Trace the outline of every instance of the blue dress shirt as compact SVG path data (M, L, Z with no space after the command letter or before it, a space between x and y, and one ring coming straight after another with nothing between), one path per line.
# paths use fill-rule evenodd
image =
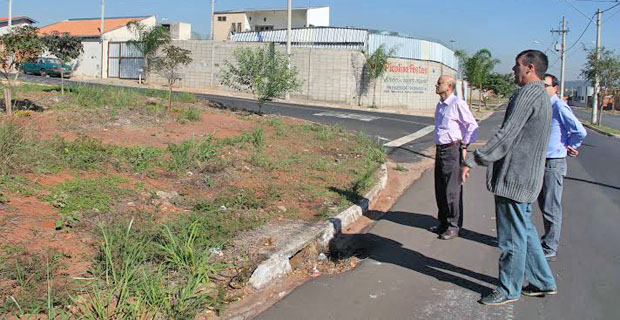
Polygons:
M552 118L552 124L550 138L546 156L548 158L565 158L567 155L567 145L576 148L580 146L587 134L585 129L567 104L556 95L551 97L551 104L553 109Z

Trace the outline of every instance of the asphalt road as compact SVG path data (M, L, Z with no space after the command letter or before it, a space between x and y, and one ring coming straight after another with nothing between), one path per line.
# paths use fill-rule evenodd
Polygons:
M603 125L613 128L620 131L620 116L616 115L608 114L610 113L605 112L602 117L601 121ZM579 107L571 107L576 116L582 121L591 121L591 115L592 109L588 109Z
M549 319L618 319L620 288L620 232L620 140L590 131L578 158L569 159L563 199L564 221L557 262L550 263L559 287L559 295L543 298L523 297L515 303L497 307L486 307L475 302L484 294L496 286L499 251L496 247L493 196L484 188L485 168L475 168L465 188L464 228L460 238L448 241L440 240L425 229L436 223L432 170L426 173L410 187L389 212L366 234L340 236L334 245L345 243L346 252L354 252L365 259L357 268L347 273L316 278L303 285L258 317L258 319ZM499 127L503 113L499 112L481 125L480 139L486 139ZM535 204L534 221L540 230L542 223L540 212Z
M262 111L267 114L274 114L308 120L325 124L339 126L349 130L363 132L379 144L383 144L411 134L434 124L433 118L429 117L416 116L347 109L338 109L314 106L269 102L264 104ZM388 154L393 158L403 162L417 161L424 155L420 152L433 143L431 135L426 136L398 147L388 148ZM201 98L220 103L227 107L251 111L258 111L258 106L255 100L203 94L196 94ZM29 75L21 75L20 79L31 82L54 84L60 84L60 78L44 77ZM70 80L66 80L68 85L86 85L101 86L101 84L95 84Z

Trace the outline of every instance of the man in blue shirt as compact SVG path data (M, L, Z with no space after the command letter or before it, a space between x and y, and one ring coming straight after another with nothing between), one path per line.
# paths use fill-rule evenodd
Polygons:
M563 187L563 179L566 175L567 171L566 156L577 156L579 147L586 136L586 131L567 104L557 96L558 88L558 80L554 75L546 74L544 79L546 92L550 96L553 112L551 134L546 156L545 170L542 190L537 199L543 215L544 229L545 233L542 239L542 245L545 256L549 261L555 261L560 237L562 214L561 200Z

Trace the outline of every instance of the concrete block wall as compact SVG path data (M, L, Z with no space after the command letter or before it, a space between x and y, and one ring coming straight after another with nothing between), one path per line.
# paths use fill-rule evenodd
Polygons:
M292 49L291 64L297 68L302 85L299 91L291 94L292 98L321 102L367 106L372 105L373 85L364 69L365 58L361 52L347 49L323 48L301 48L297 47ZM386 75L377 82L375 103L378 108L429 109L435 108L438 99L434 87L438 77L443 74L455 75L456 71L437 62L404 59L391 59ZM265 46L267 44L226 42L199 40L185 40L183 41L174 41L174 45L190 50L192 54L193 62L179 71L184 75L180 86L191 88L200 88L226 90L232 90L220 84L219 74L226 60L234 62L233 52L236 48ZM150 80L155 83L165 83L164 79L154 74ZM278 46L277 50L285 54L284 46Z

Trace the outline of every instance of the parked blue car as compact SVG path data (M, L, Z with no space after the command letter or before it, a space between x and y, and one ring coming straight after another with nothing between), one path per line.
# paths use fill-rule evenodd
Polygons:
M27 62L22 65L22 69L25 74L38 74L42 76L50 75L53 76L60 76L61 69L64 69L64 77L69 78L71 74L72 69L70 65L64 64L58 59L54 58L45 58L41 57L32 62Z

